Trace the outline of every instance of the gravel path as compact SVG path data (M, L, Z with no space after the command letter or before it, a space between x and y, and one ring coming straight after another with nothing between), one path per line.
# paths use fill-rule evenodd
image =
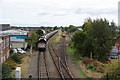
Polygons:
M28 73L27 71L28 74L24 77L27 78L28 78L30 74L32 74L32 78L37 78L37 69L38 57L38 53L40 52L36 51L35 54L34 52L31 58L30 63L28 69Z
M80 78L80 70L78 66L76 64L72 63L72 61L70 57L67 57L68 65L74 78Z
M76 64L72 63L72 59L68 56L67 55L67 59L69 67L74 78L80 78L80 69ZM66 36L66 41L68 44L71 39L69 36Z

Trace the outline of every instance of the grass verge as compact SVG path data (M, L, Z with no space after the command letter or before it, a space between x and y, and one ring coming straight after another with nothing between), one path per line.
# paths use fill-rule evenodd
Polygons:
M71 59L72 59L72 63L75 64L77 64L75 65L79 67L80 77L83 78L88 78L89 80L89 77L88 77L86 72L82 69L80 65L82 65L78 62L82 59L80 56L81 55L75 54L75 50L69 47L67 47L67 52Z

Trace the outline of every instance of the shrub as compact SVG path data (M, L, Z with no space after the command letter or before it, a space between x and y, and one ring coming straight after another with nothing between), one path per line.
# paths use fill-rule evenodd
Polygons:
M10 54L12 54L14 52L12 47L10 50Z
M98 62L93 62L93 64L96 68L97 67L99 66Z
M11 78L11 69L9 65L3 63L2 66L2 78Z
M119 78L120 78L120 60L112 60L110 64L108 64L105 70L105 76L107 74L112 77ZM116 80L117 80L117 79L116 78Z
M83 60L83 56L82 58L80 55L79 60Z
M92 63L92 60L90 59L86 59L82 61L84 62L83 63L87 65Z
M78 60L84 60L82 59L84 58L79 55L74 53L74 57Z
M11 56L11 60L15 61L16 63L21 64L22 62L22 57L18 54L14 54Z
M87 67L87 69L94 70L96 70L96 67L92 64L88 64Z
M98 66L96 71L102 73L106 72L105 71L103 68L99 67Z
M10 57L5 63L12 69L15 69L17 64L15 64L17 63L12 60L11 59Z

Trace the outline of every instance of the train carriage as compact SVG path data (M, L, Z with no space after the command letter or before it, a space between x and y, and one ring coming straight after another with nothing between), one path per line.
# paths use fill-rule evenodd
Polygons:
M41 38L39 39L37 47L39 51L45 51L46 45L47 40L56 33L59 31L57 30L56 30L52 32L45 35L46 36L41 36Z

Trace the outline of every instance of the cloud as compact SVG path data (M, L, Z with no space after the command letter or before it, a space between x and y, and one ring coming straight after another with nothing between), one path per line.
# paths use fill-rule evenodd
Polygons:
M117 24L117 11L118 1L120 0L105 0L104 2L100 0L2 0L2 6L3 4L2 11L2 17L0 14L0 22L3 22L20 25L34 24L54 26L55 25L60 25L67 26L71 24L76 25L82 25L85 19L88 17L95 18L93 19L100 17L106 18L111 21L112 20L114 20Z
M67 15L66 11L60 10L56 11L58 10L52 11L48 11L50 10L46 11L43 11L37 14L40 16L45 15L45 16L49 15L54 16L63 16Z
M116 16L117 12L116 14L117 10L118 9L113 8L109 9L110 8L106 9L92 9L86 8L88 9L78 9L74 12L77 14L86 13L87 14L94 15L107 14L115 14Z
M42 14L42 16L47 15L49 15L49 13L47 13L43 12L45 13L39 13L37 14L41 16Z

